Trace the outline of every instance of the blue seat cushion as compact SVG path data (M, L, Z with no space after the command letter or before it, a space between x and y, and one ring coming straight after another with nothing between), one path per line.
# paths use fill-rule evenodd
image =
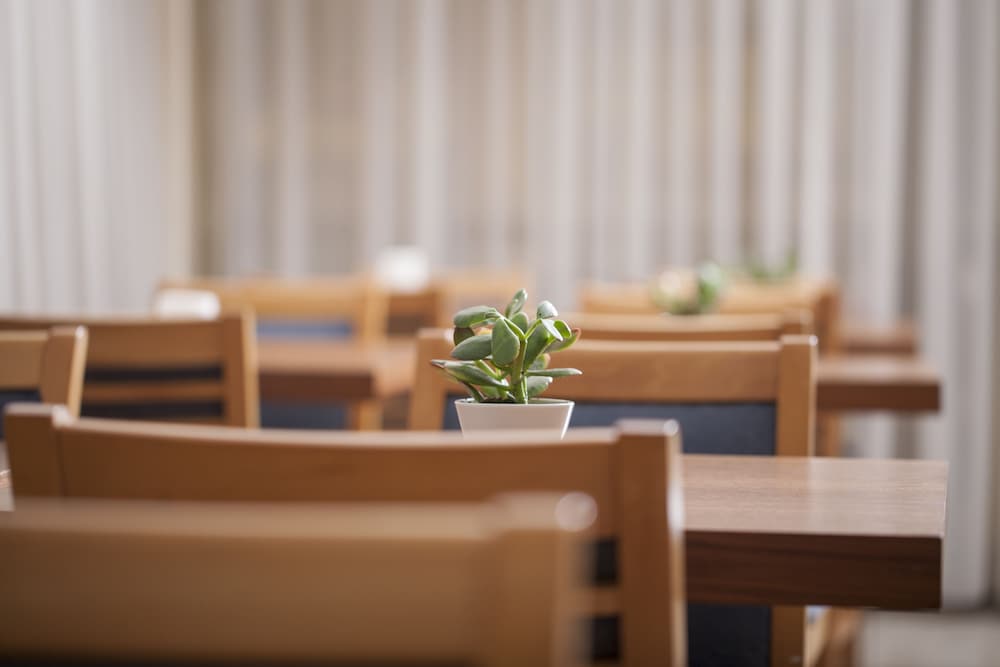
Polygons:
M327 338L338 339L350 338L353 334L353 328L349 322L342 321L266 319L257 321L257 338L288 338L311 339L323 339Z
M340 430L348 428L347 407L342 404L289 403L260 402L260 419L262 428L303 429Z
M574 406L570 427L612 426L618 419L631 418L658 419L676 419L681 426L684 453L719 454L774 455L776 438L776 411L773 403L709 403L687 404L642 404L578 403ZM445 403L444 426L445 430L458 430L459 425L452 395Z
M4 440L4 418L7 405L15 403L27 402L30 403L41 403L41 396L37 390L8 390L0 391L0 441Z

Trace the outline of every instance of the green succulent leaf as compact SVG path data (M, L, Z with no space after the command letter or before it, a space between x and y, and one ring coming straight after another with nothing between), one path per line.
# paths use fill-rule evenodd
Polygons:
M480 387L479 390L484 398L487 400L497 401L503 399L507 392L503 389L491 387Z
M540 319L541 327L545 328L550 337L557 341L562 341L564 337L563 336L555 325L554 322L547 319Z
M525 304L527 298L527 294L526 290L522 288L517 291L505 309L504 315L508 318L513 318L514 315L521 312Z
M546 354L541 354L531 363L528 370L541 370L546 368L550 360L550 355Z
M567 349L575 343L579 338L581 333L580 329L573 329L570 336L561 341L556 341L550 346L549 346L547 351L553 351L553 352Z
M552 378L543 376L534 376L526 378L526 394L529 399L536 397L545 391L552 382Z
M495 365L504 367L510 365L515 359L520 351L521 339L506 318L500 318L494 324L491 341L492 347L492 359Z
M491 334L487 333L473 336L462 341L452 350L451 356L456 359L466 361L472 361L484 359L492 353Z
M473 362L461 362L443 361L441 364L435 363L435 365L442 369L451 376L460 382L474 385L478 387L489 387L502 388L506 389L508 385L506 381L498 380L491 375L478 368Z
M498 310L492 307L482 305L478 306L474 306L460 310L454 317L453 321L456 328L470 328L475 326L495 319L501 316Z
M485 392L488 388L479 388L467 382L461 382L465 387L472 399L477 402L483 402L486 396ZM492 391L500 391L498 390L489 389Z
M547 330L541 326L537 326L528 337L526 344L524 362L525 366L530 367L549 345L552 339Z
M542 319L553 318L557 316L558 312L552 303L548 301L543 301L538 304L536 314L537 318Z
M469 327L456 327L453 332L453 344L457 346L463 341L474 336L475 334L474 330Z
M527 371L527 375L531 377L551 377L549 378L583 375L580 370L573 368L555 368L551 369L546 369L534 370L534 369Z
M521 310L509 319L520 330L522 334L526 333L530 325L530 321L528 315Z
M560 334L563 339L567 338L572 336L572 329L565 321L560 319L557 319L552 322L555 327Z

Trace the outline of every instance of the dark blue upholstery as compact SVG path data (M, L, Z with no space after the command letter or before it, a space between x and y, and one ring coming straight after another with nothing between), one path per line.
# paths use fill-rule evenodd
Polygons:
M337 339L348 338L353 335L353 326L348 322L342 321L282 320L269 319L257 321L257 338L326 339Z
M85 393L81 411L82 416L87 417L157 421L179 419L221 419L225 414L224 402L218 399L153 400L142 402L87 402ZM86 369L84 384L91 387L133 385L140 387L145 384L162 385L195 381L219 380L223 379L223 368L217 364L165 367L145 366L90 366Z
M293 403L283 403L261 402L260 407L260 418L261 426L265 428L339 430L346 429L348 424L346 407L341 404Z
M341 430L347 428L347 409L345 404L289 403L260 402L260 416L261 426L265 428ZM257 338L280 338L305 340L328 339L345 339L353 336L353 328L349 322L340 321L282 320L269 319L257 321Z
M4 440L4 418L7 405L22 402L37 403L41 402L41 396L37 390L7 390L5 391L0 391L0 441Z
M624 403L576 403L570 423L571 427L610 426L622 418L676 419L681 426L684 453L715 454L774 455L776 440L776 411L773 403L632 404ZM690 667L715 667L733 665L764 667L770 664L770 608L765 606L708 605L688 604L688 652ZM614 583L617 568L613 540L597 545L596 574L598 582ZM618 644L609 639L616 627L607 619L595 619L593 653L611 660ZM445 402L444 429L459 429L453 397Z
M776 411L773 403L693 404L640 404L578 403L574 407L569 427L611 426L619 419L630 418L659 419L675 419L681 424L684 453L721 454L774 455L776 438ZM449 396L446 400L443 429L458 430L459 425L453 400L461 396Z

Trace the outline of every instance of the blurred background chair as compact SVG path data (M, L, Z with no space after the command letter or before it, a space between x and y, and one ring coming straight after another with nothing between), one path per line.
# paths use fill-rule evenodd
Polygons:
M258 426L258 385L254 323L252 314L229 314L215 320L161 320L149 317L40 317L0 316L0 332L44 329L59 325L82 325L87 327L89 338L81 408L81 414L124 419L182 420L250 427Z
M207 293L216 296L223 313L250 309L257 317L257 338L295 341L317 339L339 339L367 344L377 344L384 341L387 336L389 295L370 275L358 275L292 279L269 277L224 278L202 278L164 281L157 296L158 301L177 289ZM376 401L363 401L347 405L268 401L260 405L260 423L265 428L380 428L382 423L382 405Z
M774 313L739 315L696 315L674 316L662 313L644 314L565 313L560 316L573 328L580 328L586 340L638 340L672 342L691 341L737 341L778 340L784 335L812 334L812 315L806 310L790 310L780 314Z
M493 667L532 665L559 667L580 664L580 628L571 614L581 583L579 540L593 519L592 507L573 497L512 495L475 504L259 505L26 501L0 518L0 654L5 660L46 660L61 664L92 664L96 661L151 664L448 664Z
M13 402L38 401L45 403L64 405L72 416L79 416L87 350L88 331L82 327L55 327L45 331L0 331L0 441L4 440L3 413L6 405ZM0 469L6 469L5 462L0 462Z

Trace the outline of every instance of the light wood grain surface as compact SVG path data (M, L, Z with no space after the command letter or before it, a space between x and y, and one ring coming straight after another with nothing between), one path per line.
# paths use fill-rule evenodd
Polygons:
M939 607L948 466L944 462L921 461L685 455L683 466L688 597L693 601L774 604L825 604L903 609ZM5 477L0 482L0 509L12 509L11 492Z
M330 401L384 398L405 393L412 387L415 371L415 344L408 339L379 344L366 345L337 341L297 341L267 340L258 342L261 394L265 399ZM858 356L847 355L835 357L821 357L819 362L817 394L818 408L825 411L863 411L934 412L940 409L941 378L939 373L920 358L870 355Z

